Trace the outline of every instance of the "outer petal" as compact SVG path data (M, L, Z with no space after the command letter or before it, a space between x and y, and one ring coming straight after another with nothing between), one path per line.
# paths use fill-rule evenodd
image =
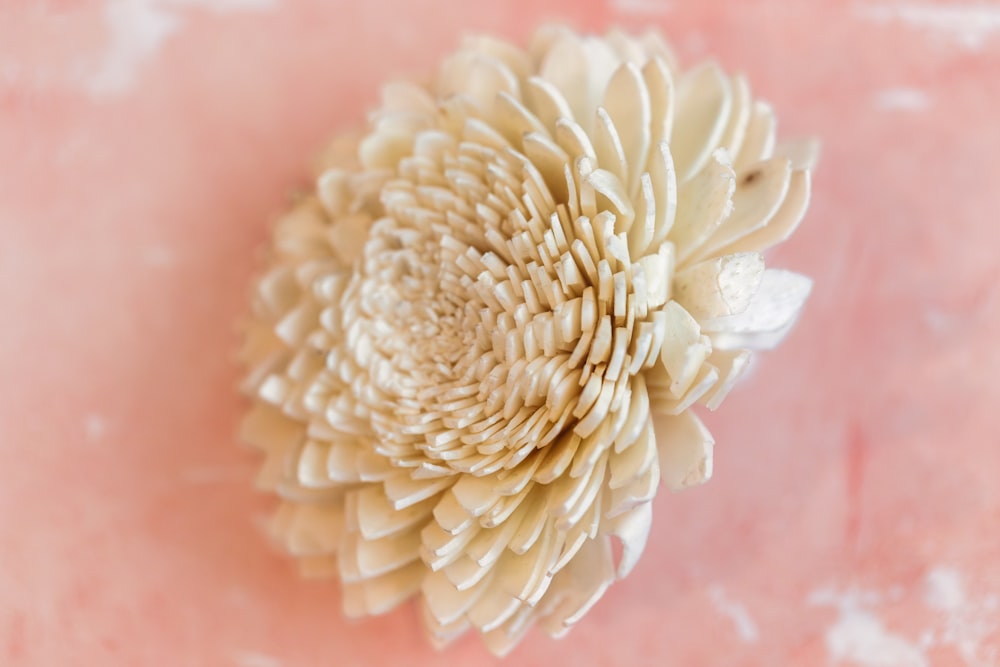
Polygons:
M811 290L812 282L809 278L786 270L770 269L764 272L759 289L744 312L739 314L701 322L703 330L709 333L714 345L721 349L749 348L754 349L771 349L781 342L793 326L803 305Z

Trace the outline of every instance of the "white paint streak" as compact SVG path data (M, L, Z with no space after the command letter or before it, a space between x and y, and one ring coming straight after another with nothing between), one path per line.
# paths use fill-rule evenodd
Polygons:
M936 638L940 644L953 647L961 657L966 667L991 667L996 664L996 650L984 648L983 643L996 628L995 610L991 608L989 595L980 604L969 599L961 573L952 568L940 566L928 572L924 584L924 601L928 607L940 613L944 618L944 626Z
M922 312L922 318L924 323L932 333L944 336L954 334L957 330L962 321L962 317L933 306L927 306Z
M875 109L883 111L901 111L918 112L929 108L931 101L930 96L924 91L912 88L891 88L877 92L873 99L873 105Z
M154 57L167 39L182 26L181 9L186 8L199 8L218 13L225 13L237 11L258 11L271 8L274 4L273 0L107 0L104 13L110 39L99 59L97 69L86 78L85 87L96 98L118 95L127 91L137 78L142 66Z
M730 599L725 590L720 586L713 586L709 591L709 596L716 611L728 618L733 622L737 633L741 640L747 643L755 643L759 638L759 633L755 623L744 606L740 602Z
M107 422L105 418L98 414L88 414L84 420L84 433L87 440L91 442L96 442L103 439L107 431Z
M172 266L175 262L174 252L168 247L164 246L152 246L143 250L142 255L143 263L149 267L154 268L164 268Z
M643 15L647 16L654 15L663 15L667 13L671 10L671 3L667 0L611 0L611 9L622 14Z
M855 9L859 17L883 24L898 21L916 28L938 32L957 40L960 45L970 50L980 50L988 38L994 33L1000 32L1000 7L984 3L963 5L904 4L870 5L857 5Z
M233 660L238 667L282 667L282 663L278 659L268 655L254 651L240 651L233 654Z
M808 601L815 605L837 607L839 614L837 620L827 630L825 637L828 654L832 660L852 663L861 667L929 667L928 662L920 645L912 643L902 636L889 631L878 617L867 607L880 599L880 595L853 591L838 593L829 589L813 592Z
M964 587L960 574L954 569L943 567L938 567L928 573L925 580L925 602L930 608L941 611L951 611L961 608L965 603L966 599Z
M123 92L129 88L143 63L154 55L169 35L179 28L179 19L159 6L154 0L109 0L105 7L105 19L110 35L110 40L95 73L91 76L87 86L91 94L99 97Z
M958 654L963 667L995 667L999 664L997 647L989 645L989 640L1000 624L996 612L1000 603L994 592L978 598L971 597L964 577L958 570L940 565L930 570L924 579L922 589L924 606L928 613L927 624L914 642L887 629L873 609L884 602L903 605L909 600L911 609L916 609L919 603L911 597L920 591L907 591L898 587L890 588L887 593L852 590L841 592L831 589L816 590L808 599L809 604L833 607L839 611L838 618L826 631L826 642L830 660L836 663L844 662L861 667L927 667L931 664L929 651L935 647L944 647Z

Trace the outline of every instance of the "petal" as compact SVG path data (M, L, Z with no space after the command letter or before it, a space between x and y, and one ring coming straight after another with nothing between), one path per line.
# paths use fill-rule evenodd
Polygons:
M650 106L650 144L651 150L661 141L669 141L674 120L675 93L673 79L668 65L661 58L653 58L646 63L642 70L643 79L649 96Z
M588 541L573 560L560 572L553 584L554 589L550 594L559 601L553 608L544 610L544 616L539 626L552 637L560 637L585 614L603 595L615 578L612 553L609 540L605 539L588 540Z
M788 190L778 211L760 228L738 239L719 249L718 253L727 254L748 251L762 251L787 239L795 231L805 214L810 198L810 174L806 171L793 171L790 178Z
M519 78L526 79L532 72L533 66L529 57L522 49L508 42L489 35L474 35L465 37L462 41L464 49L481 53L503 64Z
M764 227L773 219L780 209L788 195L793 172L788 158L777 157L754 165L743 171L737 173L736 187L733 196L733 213L689 260L694 261L720 254L720 250Z
M504 63L492 57L473 51L461 50L445 60L440 69L437 82L437 95L441 100L460 94L468 96L483 110L489 109L500 92L519 96L519 86L517 78Z
M670 391L675 396L679 397L685 392L694 380L697 373L711 349L708 339L702 335L698 322L680 305L672 301L665 306L666 328L660 351L660 357L670 377L671 383Z
M283 506L283 510L287 510L276 515L271 531L282 540L291 554L298 556L306 556L336 553L344 528L344 503L338 499L326 503L287 504Z
M732 168L727 154L724 149L718 149L704 168L679 187L675 226L671 231L670 238L675 244L679 264L683 266L687 261L716 231L730 215L733 207L732 198L735 191L735 173Z
M669 237L678 221L679 196L677 181L671 149L666 142L662 142L653 150L648 166L648 173L655 203L655 211L653 217L653 228L650 242L647 247L632 246L630 236L630 251L633 257L641 256L647 248L656 248Z
M573 113L561 91L551 82L538 76L532 76L527 82L525 103L534 114L550 133L554 132L558 120L562 118L573 121Z
M703 483L711 477L714 440L708 430L690 410L675 416L660 417L655 420L656 437L658 445L661 474L669 489L676 491Z
M757 290L764 272L764 258L758 253L739 253L700 262L677 273L674 278L673 297L689 313L696 319L701 320L732 315L745 311Z
M680 182L684 182L700 171L720 145L729 119L732 106L731 83L716 63L708 62L684 74L677 83L677 95L676 116L670 143Z
M790 330L811 290L812 281L806 277L786 270L770 269L764 272L759 289L743 313L702 322L703 329L709 333L715 346L721 349L747 348L752 349L769 349L775 347Z
M643 429L639 437L630 445L619 453L614 453L610 459L610 470L611 474L608 486L611 490L620 488L632 483L646 472L657 455L655 436L653 431L652 420L647 418Z
M411 528L429 519L434 508L440 502L438 498L433 497L401 510L395 510L379 484L369 484L348 495L353 498L352 505L356 515L356 523L363 538L367 540L375 540L392 535Z
M628 575L637 563L645 547L652 522L652 503L643 503L607 522L607 529L601 529L604 533L620 540L622 547L622 551L615 575L621 580Z
M772 108L766 102L756 101L753 105L743 141L738 154L734 156L734 165L737 171L742 171L760 161L771 157L774 153L776 133L776 121Z
M800 170L810 170L814 169L818 161L820 150L820 143L818 139L814 138L786 141L779 144L775 150L775 155L782 156L790 160L793 169Z
M571 33L564 33L555 39L545 54L539 68L539 76L553 84L565 99L575 118L589 120L593 113L593 108L588 108L588 97L589 77L587 56L582 41Z
M642 74L636 64L629 62L619 67L612 77L605 92L602 105L607 111L621 142L625 161L629 168L628 180L625 184L628 193L633 193L638 185L638 180L641 173L641 166L645 163L650 144L651 101Z
M459 591L441 571L428 573L423 580L421 588L427 609L440 625L448 625L458 621L463 615L476 601L489 585L490 580L486 580L479 585Z
M377 615L389 612L412 595L418 592L426 570L422 563L417 562L376 578L345 584L343 590L345 615L349 617L358 617L366 615Z
M752 361L752 353L747 350L724 350L716 349L709 358L709 362L718 370L720 379L711 390L700 399L710 411L717 409L736 382L748 371Z
M737 74L730 79L730 87L732 95L732 103L728 121L720 141L720 146L726 148L730 155L734 156L738 155L743 143L750 123L753 107L749 85L745 77Z

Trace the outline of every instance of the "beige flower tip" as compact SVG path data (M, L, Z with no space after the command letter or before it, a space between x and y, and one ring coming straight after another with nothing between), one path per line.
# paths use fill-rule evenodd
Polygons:
M343 137L324 155L315 193L298 204L276 227L270 266L259 282L244 351L254 405L244 423L244 437L267 456L257 482L283 499L272 532L309 575L340 577L348 616L380 614L416 597L431 640L441 647L468 630L480 632L491 652L507 653L532 625L559 637L638 562L651 526L651 502L661 482L676 491L710 478L714 441L692 409L696 403L715 410L750 362L752 349L772 347L789 331L809 291L808 278L766 267L761 252L790 236L807 210L811 146L775 143L775 118L768 104L753 100L745 78L727 75L714 63L681 71L658 35L581 37L564 28L545 27L523 49L490 37L467 39L427 84L389 84L365 134ZM621 541L622 557L615 563L611 540Z

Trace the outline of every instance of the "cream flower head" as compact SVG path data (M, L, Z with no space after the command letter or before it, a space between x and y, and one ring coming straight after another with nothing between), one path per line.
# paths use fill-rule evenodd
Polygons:
M808 148L775 149L775 120L769 105L752 99L745 78L726 75L713 63L682 71L657 35L582 37L562 27L539 29L526 51L492 38L474 38L445 60L429 85L389 84L365 136L340 140L330 152L313 194L304 198L276 227L270 267L258 284L244 352L253 407L244 423L244 438L267 454L258 483L282 498L273 532L309 573L339 575L347 615L381 614L416 596L430 635L438 646L475 627L495 654L509 651L533 623L557 637L583 616L615 579L628 575L643 550L651 522L651 502L662 479L673 490L703 482L711 476L713 439L691 409L696 402L714 410L749 363L750 349L774 346L792 325L811 285L806 277L766 268L759 252L789 237L806 210L809 196ZM623 543L619 563L613 558L612 539Z

